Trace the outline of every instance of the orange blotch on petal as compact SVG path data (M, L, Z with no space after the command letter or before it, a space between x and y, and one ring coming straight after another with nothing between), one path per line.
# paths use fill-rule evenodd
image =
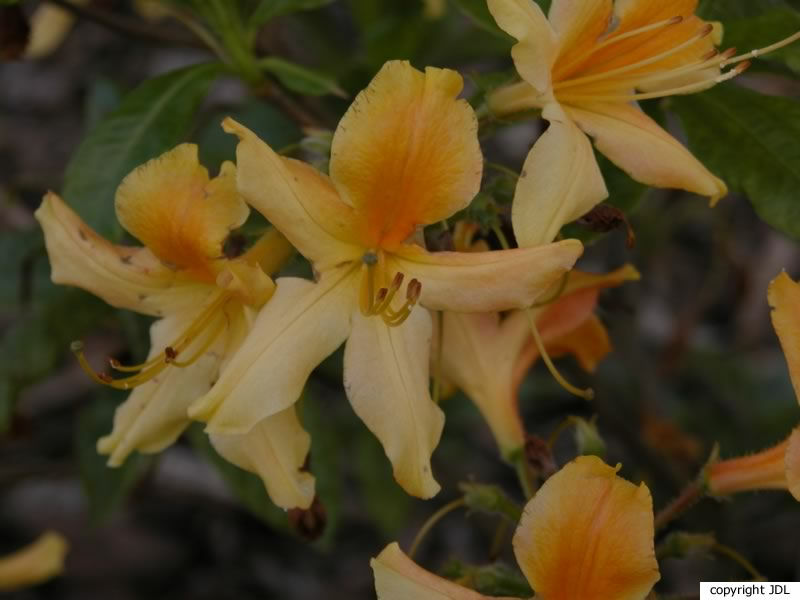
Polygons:
M482 170L482 157L476 134L477 122L474 112L466 101L456 99L462 88L462 77L454 71L429 67L422 73L403 60L386 63L367 88L359 94L339 124L333 139L330 167L331 178L345 201L352 205L362 215L362 242L366 247L391 249L411 235L416 227L444 219L467 205L479 189Z
M197 145L181 144L172 150L142 165L126 176L117 191L115 203L118 219L125 229L137 238L165 263L178 270L186 270L203 281L213 282L216 272L214 261L223 258L222 245L231 230L243 224L250 212L236 190L235 166L231 163L224 163L218 176L210 180L206 169L198 163Z
M651 495L645 484L637 486L617 476L616 470L594 456L582 456L571 462L548 480L526 507L513 541L517 560L539 597L549 600L643 600L660 576L653 546L654 527Z

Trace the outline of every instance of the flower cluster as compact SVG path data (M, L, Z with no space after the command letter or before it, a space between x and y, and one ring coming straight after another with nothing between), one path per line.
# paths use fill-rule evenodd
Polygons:
M460 95L463 77L453 70L430 67L420 71L403 61L387 62L344 114L332 138L329 172L283 156L238 121L226 117L222 128L237 138L236 164L225 162L213 179L198 161L198 147L185 143L135 169L120 184L114 201L119 222L142 246L117 246L97 235L57 194L47 193L36 215L44 232L54 282L86 289L112 305L154 317L148 358L137 366L108 361L115 377L91 366L98 359L78 341L72 347L82 367L97 383L132 392L116 412L113 430L96 444L111 466L119 466L135 451L156 454L174 442L193 420L202 422L213 446L228 461L259 476L273 501L284 509L311 507L315 481L305 467L311 441L294 408L312 371L344 343L343 387L354 411L381 443L400 487L416 497L431 498L440 490L430 463L445 425L438 392L460 389L477 405L507 462L517 462L527 441L517 391L530 367L540 356L561 382L550 357L571 353L588 372L611 350L609 335L594 311L600 290L640 278L632 265L596 275L572 269L585 248L578 239L560 239L561 228L596 207L608 194L590 143L638 181L654 186L678 188L709 197L712 205L728 193L725 184L637 106L637 101L700 91L743 72L751 55L719 50L720 28L693 15L697 2L554 0L547 18L533 0L487 0L498 25L518 41L511 52L521 80L493 91L487 103L495 116L537 110L550 125L528 154L515 190L510 221L518 248L490 249L484 240L473 242L476 226L462 220L455 226L453 250L427 250L422 230L464 210L481 189L483 166L476 113ZM518 562L539 598L644 599L660 576L655 558L652 502L647 485L632 485L597 457L579 457L552 476L527 504L513 541ZM704 474L705 491L716 496L755 488L784 488L800 499L800 437L797 429L786 442L761 454L711 463ZM379 599L485 597L422 570L393 543L372 562ZM800 286L783 273L770 286L773 321L786 354L795 388L800 390ZM272 226L244 252L229 251L225 240L247 220L252 207ZM279 273L295 249L313 266L313 280ZM564 381L566 389L591 397Z

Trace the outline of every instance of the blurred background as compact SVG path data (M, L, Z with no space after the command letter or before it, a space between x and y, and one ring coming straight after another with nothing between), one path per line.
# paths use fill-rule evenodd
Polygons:
M7 60L0 65L0 514L0 555L19 548L48 528L64 533L71 545L64 577L3 597L26 599L236 598L241 599L374 598L369 559L394 539L406 548L427 516L458 495L459 481L496 483L522 502L513 470L500 460L491 435L475 408L460 392L443 403L448 423L432 464L443 491L428 503L406 496L395 483L381 447L351 411L341 386L341 350L314 372L302 401L303 422L313 437L311 467L317 476L321 510L302 519L271 506L258 480L219 459L196 426L160 456L133 456L122 469L109 470L95 451L95 440L110 430L113 411L126 394L94 386L69 352L70 341L82 338L93 353L137 361L147 353L149 319L111 308L84 292L52 285L42 235L32 215L46 190L62 191L80 142L140 84L159 75L213 58L192 33L174 18L156 19L142 5L110 0L79 3L62 43L38 59L7 54L13 15L5 6L0 31ZM648 482L658 509L698 473L717 443L724 457L760 450L783 439L800 420L800 411L769 316L765 287L783 269L798 279L797 221L777 231L756 214L749 181L729 180L730 172L752 170L772 179L800 176L774 172L775 153L796 168L797 107L781 133L796 145L757 149L721 115L722 125L705 118L700 101L682 98L653 103L646 109L691 145L710 168L730 182L733 193L712 210L702 198L674 191L645 189L604 163L613 204L624 210L636 235L636 247L627 248L624 228L598 236L575 225L570 231L591 242L579 267L599 272L632 262L643 279L603 293L598 313L610 332L614 350L593 375L584 374L570 357L557 362L569 379L596 389L592 404L568 395L538 363L523 384L521 405L529 433L546 437L568 416L595 417L611 463L622 462L625 477ZM480 2L421 2L398 0L306 1L309 10L278 15L260 27L255 45L260 55L279 56L323 74L340 95L308 95L282 83L253 89L235 77L219 78L206 93L185 98L193 108L174 136L201 144L201 159L213 171L233 154L233 141L218 128L222 115L234 115L278 149L297 145L296 155L325 166L325 134L386 59L407 58L419 68L429 65L457 68L467 79L466 96L479 106L486 85L513 76L508 40L493 28ZM741 552L763 576L779 581L800 580L800 506L785 492L743 494L730 501L704 500L669 529L715 533L718 541ZM448 516L428 535L417 558L428 569L458 571L452 559L479 566L497 555L515 570L508 530L497 546L497 518L460 511ZM800 92L794 69L800 62L794 50L709 93L746 111L751 94L795 106ZM693 598L699 580L749 579L740 564L702 551L687 558L663 560L660 595ZM754 44L766 45L799 19L790 3L706 3L701 7L709 17L730 19L734 38L748 18L763 25L751 27ZM481 136L487 160L518 171L541 123L528 119L513 123L492 123ZM509 183L488 168L485 189L494 190L492 213L506 226ZM556 446L556 459L563 464L576 454L575 440L565 433ZM73 204L95 226L103 220L78 198ZM117 169L116 155L98 158L97 171ZM43 3L25 1L18 7L27 20ZM726 150L704 153L703 139L711 136ZM298 258L287 270L308 272Z

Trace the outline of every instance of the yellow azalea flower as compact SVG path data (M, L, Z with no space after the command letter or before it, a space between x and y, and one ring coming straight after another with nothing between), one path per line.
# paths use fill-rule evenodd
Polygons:
M540 600L643 600L660 577L653 544L654 526L651 497L646 484L636 486L616 475L618 468L612 468L594 456L583 456L572 461L547 481L528 504L514 536L513 545L518 563ZM413 562L394 543L387 546L372 563L378 600L481 600L489 598L425 571Z
M488 7L501 28L519 41L512 49L512 57L523 81L496 90L489 99L489 106L497 115L537 108L551 124L527 156L512 208L520 221L538 221L538 227L527 229L516 236L521 246L552 240L561 224L583 215L608 195L587 135L593 138L597 149L637 180L652 186L678 188L710 197L712 205L728 193L725 184L706 169L690 152L635 105L637 100L697 92L736 75L748 65L743 60L757 53L733 57L731 51L720 53L715 49L719 29L694 15L698 0L665 2L658 0L553 0L547 20L535 0L488 0ZM536 218L542 210L551 211L554 206L560 207L560 218L548 223ZM792 42L796 35L765 49L761 53ZM735 64L734 68L721 75L721 68Z
M333 136L329 178L302 162L281 158L249 130L228 118L223 127L241 138L237 149L238 187L245 199L268 219L314 266L317 282L293 278L279 278L275 295L260 313L250 335L211 391L191 407L190 413L208 422L210 433L243 434L263 418L293 406L313 368L347 339L344 356L344 385L353 409L383 444L398 482L411 494L427 498L439 491L430 469L430 458L442 432L443 414L429 396L429 353L432 325L428 310L487 311L524 307L533 303L571 267L583 249L576 239L534 248L482 253L428 252L413 240L420 227L441 220L466 206L479 189L482 167L475 114L465 101L456 99L462 87L462 78L452 70L428 68L423 74L402 61L387 62L346 113Z
M68 550L68 543L63 536L55 532L50 531L43 534L34 542L18 551L0 558L0 591L10 591L44 582L62 573L64 569L64 560Z
M151 326L151 350L145 363L130 368L111 360L111 367L128 376L117 379L93 372L80 349L76 348L81 364L97 382L133 392L117 410L112 432L98 441L98 451L109 456L109 465L118 467L133 450L154 454L171 445L190 422L186 407L210 388L224 365L248 333L257 311L274 292L274 283L264 272L274 270L288 255L289 244L276 232L269 233L241 257L227 259L222 246L230 231L244 223L250 211L236 190L236 169L232 163L224 163L218 176L210 180L207 170L198 163L197 146L185 143L131 172L120 185L115 198L117 215L122 226L146 247L115 246L95 233L57 196L49 192L35 215L43 227L54 282L81 287L115 306L160 318ZM308 506L313 498L313 481L310 475L300 471L311 443L291 407L259 421L244 435L211 435L211 441L226 459L261 476L273 500L283 507Z
M800 428L796 428L786 440L776 446L752 455L720 461L711 465L706 474L706 482L710 493L718 496L737 492L761 489L786 489L800 502ZM771 318L785 355L795 393L800 403L800 285L783 272L771 282L768 291L768 300L772 309Z
M524 311L514 311L503 318L497 313L464 313L444 312L443 317L441 364L443 379L462 390L476 405L487 422L504 458L511 459L524 445L525 435L518 404L519 387L531 366L540 356L531 334L530 323ZM632 266L628 265L609 273L598 275L572 270L558 300L530 310L550 356L574 354L585 371L593 371L597 364L612 348L606 330L594 313L600 289L620 285L626 280L638 280L639 274Z

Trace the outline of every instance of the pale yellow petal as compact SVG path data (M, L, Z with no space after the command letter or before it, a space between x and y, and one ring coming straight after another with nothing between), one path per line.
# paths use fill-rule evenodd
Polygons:
M344 382L347 395L356 413L381 442L393 466L395 479L408 493L421 498L430 498L440 490L431 472L430 458L439 441L444 423L444 415L429 395L429 357L432 324L430 314L424 308L416 307L402 325L390 328L378 317L365 317L358 313L353 315L353 329L345 347L344 364Z
M800 428L796 428L790 435L785 455L785 464L787 485L790 492L795 499L800 501Z
M350 315L356 304L356 287L354 271L347 267L325 273L318 283L296 278L278 278L275 294L260 312L247 339L222 370L218 381L210 391L191 406L189 412L191 417L208 422L207 430L214 434L245 434L258 422L293 405L299 397L311 371L343 342L350 330Z
M593 137L596 148L636 180L651 186L683 189L709 198L712 206L728 192L724 182L711 173L679 142L636 106L622 103L598 103L579 107L566 107L567 112L587 134Z
M25 52L25 57L32 59L42 58L51 54L58 48L70 32L73 26L75 18L73 14L68 10L48 2L41 2L31 16L29 40ZM85 5L89 0L72 0L74 4Z
M114 245L100 236L81 220L79 216L55 194L47 193L35 215L43 230L52 272L52 280L56 283L75 286L87 290L113 306L155 316L161 316L192 305L196 300L196 294L208 290L208 286L188 282L166 267L147 249Z
M173 443L190 423L187 413L188 406L208 391L217 377L222 354L225 352L227 335L223 335L193 363L187 367L170 366L151 380L135 388L115 412L112 432L97 441L98 453L109 455L108 464L113 467L120 466L133 451L148 453L158 453ZM150 328L151 348L148 359L161 354L178 339L200 315L205 305L198 297L198 307L188 312L169 316L154 323ZM201 349L205 338L202 334L182 353L186 357L192 357ZM215 322L209 324L208 333L230 319L239 320L236 315L227 316L220 312Z
M423 74L405 61L390 61L383 66L367 88L359 94L340 122L332 142L330 168L331 178L344 199L355 208L363 220L362 245L390 249L412 235L416 227L444 219L468 205L479 189L483 162L477 136L477 118L467 101L457 99L463 84L461 76L455 71L428 67Z
M443 375L464 392L477 407L489 426L503 456L508 458L523 446L525 435L512 387L512 370L519 348L519 344L509 343L509 334L501 332L498 313L458 313L446 311L443 315L442 349L441 362ZM521 337L524 341L530 337L529 325L525 318Z
M416 245L403 245L392 258L391 268L419 280L421 284L421 303L431 309L464 312L488 312L529 306L542 296L574 263L583 251L582 244L576 240L565 240L536 247L496 251L463 253L455 252L429 252Z
M68 549L68 542L62 535L56 532L49 531L43 534L34 542L18 551L0 558L0 591L10 591L38 584L61 574L64 569L64 562Z
M256 474L261 478L273 503L285 509L298 508L308 509L314 497L314 478L310 473L301 470L306 460L311 444L310 436L302 427L293 406L260 421L245 435L210 434L210 440L216 449L225 459L243 469Z
M230 231L242 225L250 212L236 190L236 169L232 163L224 163L218 176L211 180L206 169L198 162L198 147L193 144L183 144L143 164L125 177L116 192L115 202L117 217L124 228L139 240L164 262L176 269L187 270L194 276L212 283L217 273L214 263L224 258L222 246Z
M303 255L314 263L316 269L323 270L347 260L358 258L363 250L356 246L356 218L351 207L342 202L328 178L310 166L298 161L280 157L250 130L230 118L223 120L224 131L237 135L240 141L237 147L237 174L239 191L247 202L266 217Z
M768 291L768 301L772 309L771 316L773 325L778 336L783 350L796 396L800 403L800 285L789 277L786 272L782 272L770 284Z
M548 129L535 144L528 155L516 188L512 209L512 223L519 247L534 246L547 243L553 240L563 226L586 213L608 196L607 190L588 139L565 113L558 104L550 103L543 112L543 117L551 121Z
M396 542L390 544L375 558L370 561L373 572L378 600L487 600L488 597L433 574L420 567L404 554Z
M646 485L634 485L616 475L616 470L594 456L583 456L574 460L549 479L527 505L513 540L514 549L519 564L539 597L548 600L643 600L660 577L654 551L654 528L651 496Z
M517 70L522 78L533 87L536 94L543 95L549 93L551 86L551 68L555 59L557 50L557 39L556 34L537 3L527 0L487 0L488 7L499 27L519 41L512 49L512 55Z

